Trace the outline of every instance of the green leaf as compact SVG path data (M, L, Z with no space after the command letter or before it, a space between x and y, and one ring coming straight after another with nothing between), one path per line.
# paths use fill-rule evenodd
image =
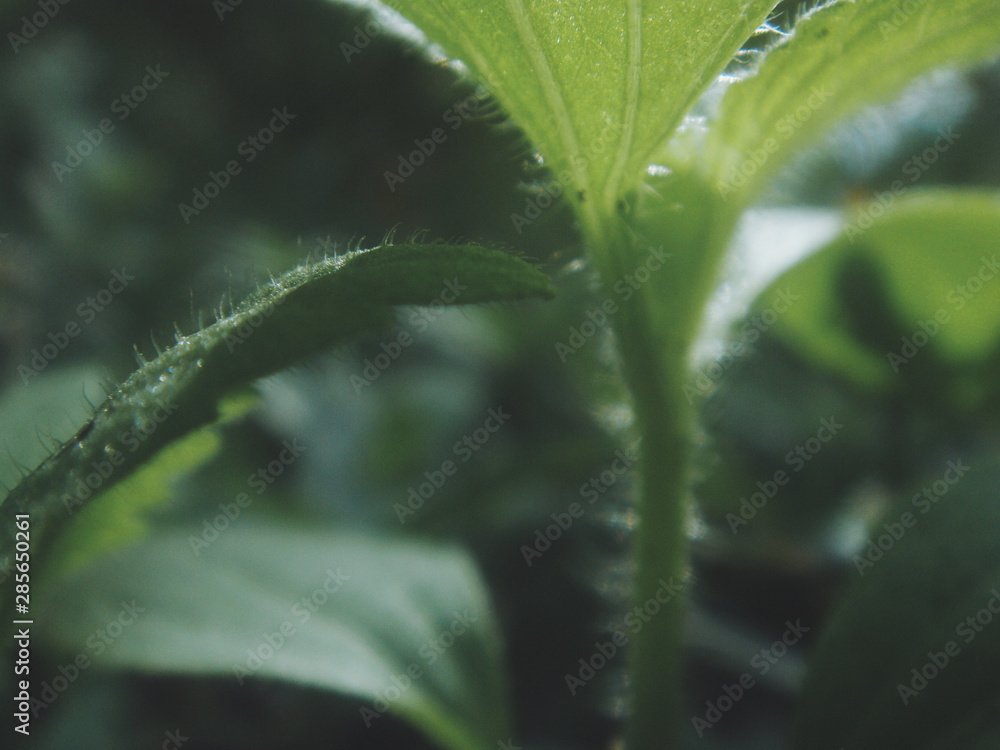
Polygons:
M222 418L215 424L195 430L167 446L125 479L90 499L79 515L61 527L57 542L52 543L52 554L42 561L45 576L66 574L145 536L150 530L150 514L169 501L173 494L173 483L193 472L214 457L222 442L215 425L247 414L258 402L257 395L247 392L228 397L218 406Z
M694 101L718 75L773 8L774 0L713 0L709 2L683 2L664 0L617 0L613 2L585 3L563 0L507 0L485 4L472 0L391 0L387 3L418 25L435 42L441 43L447 53L461 59L525 132L578 209L611 215L618 198L639 183L653 153L679 124Z
M825 629L813 658L799 708L795 748L823 750L905 747L914 750L942 750L955 747L982 747L982 735L1000 731L996 706L1000 696L995 677L1000 667L1000 563L996 550L996 530L1000 524L1000 462L995 455L951 459L929 470L925 483L901 500L871 535L874 551L866 544L851 571L852 579Z
M931 357L959 366L971 366L991 355L1000 342L1000 271L997 267L995 232L1000 223L1000 195L987 192L931 191L893 199L888 208L878 202L862 207L848 219L846 230L828 246L782 275L759 298L758 308L766 306L778 291L788 290L799 297L775 322L773 331L816 362L862 385L883 389Z
M917 77L943 66L969 66L1000 54L1000 23L995 0L966 0L901 3L896 0L840 0L806 13L788 38L768 53L754 75L733 84L726 94L709 136L709 159L704 165L717 189L727 197L749 202L767 178L837 121L869 105L889 100Z
M546 276L523 261L499 251L472 245L390 245L349 253L298 268L264 286L216 323L189 336L177 335L177 344L141 367L103 402L90 422L11 491L0 507L0 566L8 563L13 549L15 513L32 514L32 540L36 553L45 523L54 518L60 523L82 503L81 481L91 489L108 490L169 443L216 419L220 401L234 388L281 369L365 331L391 325L393 305L441 305L552 296L552 287Z
M243 684L248 680L275 679L332 690L361 699L356 719L359 729L383 720L386 698L389 711L407 719L442 746L454 750L493 750L499 738L507 738L506 695L499 634L484 586L467 554L453 549L358 535L233 525L203 548L182 531L165 533L101 561L58 585L39 603L36 630L40 643L68 654L85 654L97 667L225 678ZM120 635L108 644L93 637L98 630L107 631L111 622L121 622Z

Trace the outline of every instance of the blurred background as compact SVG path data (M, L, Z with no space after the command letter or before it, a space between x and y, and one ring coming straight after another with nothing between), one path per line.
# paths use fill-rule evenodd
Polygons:
M107 381L119 382L134 368L133 344L147 356L227 299L238 300L269 274L356 245L372 247L388 235L480 241L537 259L559 287L556 302L462 308L418 318L401 310L400 324L415 340L391 366L368 378L365 369L397 332L385 331L258 383L259 403L248 416L221 428L221 450L179 485L158 524L190 527L294 437L309 448L248 512L255 517L454 542L470 550L484 577L501 626L516 737L527 748L603 748L619 737L626 685L619 661L574 696L563 679L626 614L629 573L625 555L634 523L629 472L604 488L595 508L529 567L521 549L616 461L616 450L631 449L628 406L618 386L613 344L605 331L567 358L554 349L601 299L567 209L556 204L526 224L514 220L537 198L542 179L518 130L463 82L362 7L312 0L111 4L68 2L30 37L21 31L36 2L0 2L0 244L0 444L11 452L1 477L8 484L44 456L34 431L63 440L77 431ZM847 124L783 177L742 236L699 356L710 386L695 388L702 416L692 576L695 609L688 664L692 712L701 711L797 618L818 628L870 527L894 496L935 477L947 456L997 447L996 346L972 365L958 366L929 350L918 373L890 388L823 362L771 330L711 372L745 323L734 318L777 273L836 231L839 212L888 188L909 156L923 151L945 127L962 135L922 176L921 183L997 187L1000 181L1000 68L964 74L939 73L896 102ZM37 720L33 748L160 748L166 728L182 727L189 748L431 747L421 735L390 716L369 731L357 719L357 700L267 679L240 686L228 675L173 677L94 669ZM722 747L781 747L812 634L702 741ZM864 348L897 339L892 287L861 261L828 282L852 312L838 324ZM401 525L394 507L499 405L513 417L418 514ZM844 428L796 474L790 489L735 534L729 516L833 415ZM448 136L405 181L395 182L401 156L441 126ZM274 109L294 116L249 161L246 140L273 121ZM198 193L234 158L243 168L194 215ZM80 329L53 358L36 356L72 320ZM51 674L64 654L37 651L35 675ZM975 384L976 399L937 397L958 382ZM117 273L134 278L119 292L101 297Z

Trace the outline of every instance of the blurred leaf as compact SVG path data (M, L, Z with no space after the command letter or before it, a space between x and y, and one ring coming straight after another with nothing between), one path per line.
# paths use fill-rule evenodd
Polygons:
M863 208L836 240L777 279L758 299L756 307L766 306L781 289L800 297L774 323L774 331L821 365L863 385L885 388L917 358L938 357L958 365L973 364L991 354L1000 338L1000 270L997 266L995 235L1000 222L1000 197L993 193L935 191L899 198L883 210L877 202ZM844 287L859 262L882 275L877 287L889 293L895 319L870 321L875 339L858 340L856 316L844 313L843 304L879 304L884 309L884 300L861 300L858 283ZM867 346L874 340L885 340L887 330L893 330L893 349L878 352Z
M17 465L35 466L50 454L51 449L42 444L38 435L61 442L71 437L78 424L85 419L91 410L85 402L85 394L99 392L101 380L100 370L95 365L56 367L31 378L24 384L19 383L5 391L0 399L0 446L10 451L9 455L0 455L0 483L10 488L22 477Z
M730 86L709 136L713 177L723 194L736 193L752 199L756 187L803 148L839 120L864 107L891 99L915 78L945 65L972 65L1000 54L1000 27L995 0L959 0L947 3L923 2L900 3L895 0L854 0L828 3L805 14L786 40L768 52L755 74Z
M884 279L882 268L870 255L860 252L854 254L847 253L843 256L835 282L835 294L839 302L839 310L846 330L859 342L878 355L890 350L897 345L900 336L906 333L906 323L900 320L894 298Z
M461 304L553 295L548 277L521 260L496 250L470 245L387 245L327 259L296 269L262 287L219 321L189 336L177 335L178 343L136 371L100 405L93 419L68 443L31 473L7 496L1 509L4 536L0 537L0 564L6 563L13 549L14 515L31 511L35 541L48 517L65 518L65 511L76 508L72 493L80 480L101 465L110 469L100 473L100 487L106 491L167 444L216 418L219 401L235 387L289 366L299 360L367 330L392 324L391 306Z
M703 518L718 531L715 539L729 556L750 559L795 554L800 565L807 559L818 563L841 551L843 542L834 526L844 513L845 503L863 479L877 471L891 447L883 437L884 407L877 399L869 397L812 368L784 346L765 336L755 347L753 355L735 361L701 409L702 424L711 437L710 448L702 453L703 468L695 485ZM787 483L774 487L775 476L780 472Z
M485 588L468 556L456 550L358 535L233 525L203 546L192 545L193 536L180 532L166 533L94 565L56 587L40 607L40 639L68 653L86 653L102 666L175 674L223 676L243 683L251 679L277 679L336 691L360 698L359 727L379 721L388 698L389 710L404 717L444 747L456 750L493 750L499 737L507 738L505 690L499 637ZM92 634L116 621L122 622L121 635L110 644L98 643Z
M523 128L532 144L538 147L557 180L575 189L564 191L578 207L590 202L601 212L613 210L618 198L639 183L652 154L679 123L696 98L715 79L774 6L773 0L715 0L705 3L625 0L597 3L566 2L562 0L511 0L486 5L472 0L393 0L387 3L414 22L448 53L461 59Z
M904 496L869 538L873 541L856 556L853 577L829 622L813 659L799 708L796 747L811 750L905 747L915 750L981 746L975 739L1000 730L997 708L1000 697L995 678L1000 661L1000 563L995 538L1000 519L1000 462L995 455L982 455L967 461L955 459L927 478L926 488L915 487L913 495Z

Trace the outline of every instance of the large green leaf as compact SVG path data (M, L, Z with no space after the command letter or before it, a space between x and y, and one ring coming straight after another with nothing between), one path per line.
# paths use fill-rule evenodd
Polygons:
M303 358L367 330L391 324L393 305L441 305L552 296L552 288L546 276L521 260L500 251L472 245L421 245L403 244L353 252L297 268L266 285L212 325L188 336L177 334L177 344L137 370L99 406L93 419L9 493L0 507L0 567L9 560L13 547L15 513L31 513L34 546L46 522L62 523L81 503L80 483L93 479L89 489L106 491L165 446L194 429L215 420L221 399L239 385L287 367Z
M987 192L932 191L899 197L893 193L848 215L846 230L830 244L777 279L759 298L757 309L765 308L782 289L799 297L772 322L775 332L818 363L866 386L889 388L897 378L922 367L931 357L960 366L972 365L991 356L1000 342L1000 272L995 234L1000 223L1000 195Z
M595 203L598 214L612 211L619 196L639 182L653 152L677 126L694 101L718 75L773 8L774 0L619 0L589 3L567 0L391 0L387 3L414 22L449 54L460 58L514 118L541 154L574 203L586 214Z
M955 0L951 2L880 0L839 0L805 14L785 41L770 51L755 74L730 86L711 129L709 155L705 168L723 197L739 196L739 200L752 199L756 186L837 121L867 105L883 102L900 92L913 79L945 65L970 65L1000 54L1000 17L995 0Z
M119 668L150 672L211 676L238 681L276 679L337 691L359 698L358 727L383 722L386 711L403 716L444 747L454 750L493 750L499 738L507 739L506 697L499 636L485 588L469 558L458 550L352 534L296 531L234 524L214 538L201 528L164 534L103 560L60 583L38 604L35 633L39 643L70 655L83 654L97 668ZM192 543L192 539L210 539L206 547Z
M942 750L958 747L983 747L982 738L1000 731L1000 689L995 678L1000 668L1000 558L996 545L996 530L1000 525L1000 461L995 454L944 458L884 519L855 559L850 583L825 630L812 661L801 701L795 747L804 750L872 750L895 747L917 750Z

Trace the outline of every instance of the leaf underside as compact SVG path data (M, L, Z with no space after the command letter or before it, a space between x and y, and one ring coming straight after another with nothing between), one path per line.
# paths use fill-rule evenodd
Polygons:
M485 4L478 0L392 0L386 3L414 22L449 54L461 59L525 132L531 144L539 150L552 174L571 190L565 190L574 204L595 203L601 213L613 211L617 199L639 184L651 156L677 126L698 96L710 85L775 6L773 0L712 0L704 2L653 0L583 3L572 0L498 0Z
M753 74L730 85L710 129L707 154L701 166L723 193L736 193L746 202L785 164L841 119L867 106L882 103L901 93L910 82L943 66L970 66L1000 55L1000 25L996 0L967 0L901 3L896 0L839 0L805 14L784 41L770 50Z

